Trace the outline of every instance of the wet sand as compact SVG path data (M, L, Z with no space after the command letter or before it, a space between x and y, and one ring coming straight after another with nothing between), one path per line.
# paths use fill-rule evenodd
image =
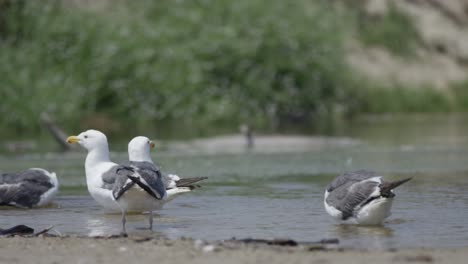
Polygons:
M259 244L248 244L236 242L219 242L209 243L187 239L172 240L137 237L104 239L72 237L0 237L0 263L110 263L114 264L125 263L187 263L198 264L221 263L225 264L236 263L267 263L271 264L298 263L445 263L465 263L468 256L468 248L446 249L432 249L374 250L343 249L333 246L329 248L317 245L279 246Z

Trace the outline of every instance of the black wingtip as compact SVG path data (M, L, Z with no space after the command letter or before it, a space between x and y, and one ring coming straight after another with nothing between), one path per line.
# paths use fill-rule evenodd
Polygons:
M391 182L388 183L389 188L394 189L399 186L411 180L413 178L411 177Z
M112 192L112 194L115 200L121 199L119 198L136 183L133 182L132 180L132 182L124 185L122 189L118 190Z
M179 187L188 187L192 189L199 187L199 185L192 185L195 183L209 178L207 177L195 177L193 178L183 178L178 181L176 181L176 186Z
M411 180L413 178L411 177L405 179L389 182L384 182L379 186L381 190L381 195L385 197L392 197L392 194L394 194L390 191L405 183Z
M159 200L163 199L162 198L159 194L154 192L150 187L141 182L140 178L132 175L128 175L127 177L133 182L143 189L145 191L150 195L156 199Z

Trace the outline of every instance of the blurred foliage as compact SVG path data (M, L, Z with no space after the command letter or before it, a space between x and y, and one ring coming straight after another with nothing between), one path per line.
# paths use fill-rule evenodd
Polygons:
M454 100L456 103L459 109L468 109L468 81L463 81L465 82L461 82L453 84L451 88L453 95Z
M149 121L196 120L203 122L235 123L242 122L255 123L261 126L275 126L295 119L302 122L316 118L327 118L338 110L346 113L351 107L347 102L350 86L347 68L343 60L342 35L332 7L325 1L293 1L246 0L236 1L221 0L175 1L168 0L152 1L120 1L104 12L82 8L69 8L61 6L62 1L9 1L9 9L2 12L8 23L1 36L0 70L1 80L0 97L6 98L0 106L0 124L22 130L34 130L38 124L33 122L41 111L51 112L72 127L79 123L81 117L95 113L105 113L119 120L133 119L136 124L143 125Z
M241 123L251 123L257 128L275 129L292 123L311 124L315 125L358 112L382 112L386 111L427 110L431 103L446 104L430 93L413 108L413 101L416 93L399 89L379 91L365 88L370 85L356 80L345 61L343 44L351 23L350 15L335 7L333 1L230 0L171 0L111 1L105 9L66 5L68 1L52 0L38 1L16 0L0 0L0 98L0 125L19 132L32 132L37 131L39 114L44 111L51 113L69 130L82 128L85 119L93 115L106 116L117 122L130 121L130 125L115 126L123 130L145 127L155 122L172 126L182 123L196 124L208 127L223 126L237 127ZM380 22L363 24L362 35L365 43L392 43L401 38L412 38L413 33L406 18L394 10ZM404 49L402 45L392 46L389 49ZM98 120L105 127L114 125Z
M454 110L454 104L450 98L449 94L450 93L428 87L406 87L402 86L390 87L384 87L381 85L374 85L371 87L366 87L360 91L361 102L364 102L361 106L360 111L364 113L379 113L430 112L446 112Z
M405 56L415 56L417 46L421 44L421 39L417 30L410 17L399 10L398 9L393 2L390 2L388 12L383 15L378 15L372 16L365 14L363 9L359 9L357 19L358 24L357 28L359 37L362 42L363 43L369 46L376 46L383 47L394 55Z

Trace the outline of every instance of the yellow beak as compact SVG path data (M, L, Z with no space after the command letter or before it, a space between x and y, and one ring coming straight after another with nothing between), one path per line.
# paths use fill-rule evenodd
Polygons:
M148 142L150 143L150 148L153 149L155 147L155 143L152 141Z
M70 136L66 139L67 143L71 144L79 142L79 138L76 136Z

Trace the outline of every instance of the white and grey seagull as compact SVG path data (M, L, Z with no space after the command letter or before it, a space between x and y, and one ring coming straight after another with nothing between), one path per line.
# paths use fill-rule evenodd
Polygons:
M149 169L123 164L116 164L110 160L107 138L102 132L95 130L88 130L81 133L77 136L71 136L66 139L69 144L77 143L84 147L88 152L85 162L85 171L88 190L91 196L101 205L106 208L116 210L121 210L122 214L122 234L126 234L126 216L127 212L137 212L150 211L149 218L150 229L152 229L152 210L160 208L162 202L167 196L160 172Z
M85 171L88 191L97 203L106 208L113 210L120 210L122 213L122 234L126 234L126 216L127 212L149 212L149 226L152 230L153 218L152 211L161 208L172 194L171 190L166 192L166 185L163 180L160 170L155 166L137 162L128 162L121 164L116 164L110 160L107 138L102 132L95 130L88 130L81 133L77 136L71 136L66 139L69 144L77 143L84 147L88 152L85 162ZM149 147L154 144L149 143ZM186 188L191 188L188 184Z
M151 169L159 171L159 167L154 163L151 157L150 149L155 147L154 143L148 138L143 136L137 136L130 141L128 145L128 150L130 165L145 168ZM181 178L177 175L173 174L163 174L162 177L167 194L167 198L164 202L166 203L171 200L175 198L179 194L189 192L198 186L193 184L206 179L208 177L203 177Z
M56 195L59 187L57 178L55 173L39 168L31 168L20 172L10 173L4 173L0 174L0 205L14 206L22 208L41 207L49 204Z
M393 189L412 179L410 178L394 181L386 181L380 176L374 172L365 170L360 170L353 172L347 172L338 176L327 186L324 197L324 205L328 214L338 220L363 225L379 225L389 216L393 200L395 196Z

